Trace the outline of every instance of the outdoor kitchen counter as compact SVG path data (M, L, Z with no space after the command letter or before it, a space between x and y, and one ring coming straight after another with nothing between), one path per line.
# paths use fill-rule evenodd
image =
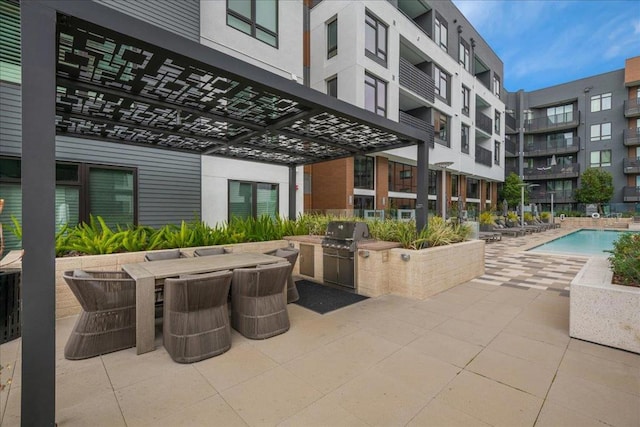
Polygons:
M389 250L389 249L401 247L400 243L396 242L380 241L376 240L358 241L357 249L363 249L375 251ZM298 236L289 236L283 237L284 240L293 241L301 243L314 244L320 245L324 236L310 235L302 235Z

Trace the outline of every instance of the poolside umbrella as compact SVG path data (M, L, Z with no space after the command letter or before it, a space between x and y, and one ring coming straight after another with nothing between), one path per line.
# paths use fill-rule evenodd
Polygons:
M503 199L503 215L506 219L508 212L508 203L506 199Z

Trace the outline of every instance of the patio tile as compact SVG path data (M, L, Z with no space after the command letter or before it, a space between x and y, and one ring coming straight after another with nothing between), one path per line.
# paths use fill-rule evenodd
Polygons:
M632 352L617 349L577 339L571 339L568 348L572 350L602 358L609 360L614 360L629 366L640 368L640 355Z
M366 324L359 324L362 330L374 335L385 339L391 342L404 346L417 339L424 334L425 330L422 328L385 315L374 319Z
M491 292L470 288L464 288L458 289L455 287L440 293L430 298L435 300L463 306L467 307L491 294Z
M493 350L539 364L543 365L549 368L557 369L564 355L565 349L557 346L506 332L502 332L491 342L487 348Z
M332 395L329 395L322 398L308 406L301 411L278 424L279 427L294 427L298 426L313 427L365 427L369 425L341 407L339 399Z
M144 380L118 390L115 393L128 426L151 425L186 406L194 404L215 395L217 391L194 369L185 369L166 375L161 375Z
M507 332L516 335L558 346L564 349L568 344L570 338L568 334L568 330L565 331L559 328L549 327L533 321L523 320L518 317L504 328L503 332Z
M422 310L414 307L407 307L405 308L392 310L385 314L391 317L416 327L424 331L432 329L450 318L445 315Z
M191 405L180 408L174 411L166 417L159 420L154 421L154 427L182 427L205 426L214 424L218 426L231 427L245 427L248 425L242 419L220 395L215 395Z
M455 313L457 313L466 309L465 306L444 301L430 298L416 303L414 306L419 309L444 315L451 316Z
M56 407L58 410L76 405L91 398L91 396L98 395L113 391L108 375L99 357L88 359L89 360L79 361L82 367L56 376Z
M56 415L56 422L61 426L76 426L83 427L89 425L97 427L101 426L108 427L127 426L113 391L109 391L105 393L90 393L77 404L61 408L57 406Z
M276 367L277 363L258 349L247 343L235 345L234 347L233 343L229 351L215 357L198 362L192 365L219 392L227 389L248 380Z
M294 303L289 303L291 304L287 304L287 310L289 317L290 321L292 325L302 323L311 320L315 320L323 317L324 316L313 311L300 306Z
M280 367L275 368L247 381L222 392L221 395L224 399L244 421L251 426L260 425L274 425L295 414L322 397L322 394L300 379Z
M569 426L592 427L605 427L609 425L597 420L547 400L544 404L536 422L536 427L548 427Z
M557 369L548 367L526 360L488 349L484 349L465 369L471 371L505 384L522 391L532 394L541 398L545 397Z
M480 325L466 321L455 319L449 319L433 329L433 331L447 335L471 343L478 345L485 346L501 331L504 325L494 325L490 326Z
M3 413L1 414L0 423L3 427L9 427L20 426L21 414L21 387L12 387L8 393L6 404Z
M463 371L447 386L446 390L439 394L436 400L440 401L471 416L494 426L532 426L542 405L543 400L523 392L470 372Z
M633 394L639 397L638 402L640 407L640 369L623 364L616 361L608 360L587 354L568 349L557 372L600 384L622 392Z
M299 358L282 365L286 369L318 390L324 393L328 393L359 375L378 362L400 349L398 345L363 331L358 331Z
M547 400L572 410L578 413L614 426L635 426L640 425L640 408L638 404L639 399L637 395L621 392L597 383L569 375L558 373L549 392Z
M462 368L466 366L483 348L483 347L442 334L431 331L407 346L425 355L434 357L440 360Z
M407 425L407 427L437 426L456 427L488 427L488 424L465 413L446 404L439 399L434 399L413 418Z

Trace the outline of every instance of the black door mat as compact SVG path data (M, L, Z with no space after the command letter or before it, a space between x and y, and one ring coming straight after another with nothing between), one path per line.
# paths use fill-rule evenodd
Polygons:
M369 298L368 297L349 292L348 291L334 288L306 280L298 280L296 284L300 298L294 303L314 311L320 314L324 314L355 303Z

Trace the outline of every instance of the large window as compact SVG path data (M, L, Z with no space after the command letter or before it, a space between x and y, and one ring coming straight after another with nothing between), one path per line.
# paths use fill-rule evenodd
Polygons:
M499 77L496 75L494 75L493 78L493 93L498 97L500 97L501 90L501 86L500 77Z
M386 82L383 81L365 72L365 109L381 116L386 116Z
M494 133L499 135L501 130L501 114L499 111L495 111L494 118Z
M354 156L354 187L362 189L374 189L374 158L367 156Z
M56 165L55 212L56 231L61 230L65 225L74 226L81 222L89 222L90 215L102 217L108 226L112 228L137 224L136 169L73 163L58 162ZM5 201L5 208L0 218L0 222L10 225L12 216L20 220L22 216L21 169L21 160L14 158L0 158L0 195ZM11 233L6 233L6 249L15 249L19 247L19 243Z
M365 31L365 52L366 56L377 61L386 66L387 56L387 26L368 12L366 12L365 21L366 26Z
M337 17L335 17L327 23L327 58L330 58L338 54L338 22Z
M415 166L392 161L389 161L389 191L413 193L417 193L417 167Z
M591 125L590 130L590 141L596 141L607 140L611 138L611 123L603 123Z
M590 153L590 167L598 167L611 166L611 150L603 150L601 151L594 151Z
M605 94L595 95L591 97L591 112L597 112L611 109L611 105L612 93L603 93Z
M467 198L478 199L479 199L480 192L479 185L479 180L472 178L468 177L466 181L467 181Z
M461 152L467 154L469 154L469 126L462 124L461 127Z
M494 141L494 164L496 165L500 165L501 155L501 143L498 141Z
M469 117L470 111L470 89L463 85L462 86L462 113L468 117Z
M547 117L550 122L555 124L571 122L573 121L573 104L568 104L566 105L551 107L547 108Z
M434 72L435 94L438 96L448 102L448 83L449 77L447 73L446 73L437 66L434 66Z
M435 19L434 28L434 41L438 46L446 52L448 48L447 44L448 34L447 23L442 17L438 15Z
M449 146L449 117L442 113L438 111L434 111L434 134L436 142L442 145Z
M20 83L21 79L21 59L20 26L20 9L17 1L0 0L0 80L4 80L16 83Z
M327 89L327 94L332 97L337 98L338 96L338 78L339 77L335 76L326 81Z
M459 44L459 62L463 67L466 71L470 71L470 52L469 48L467 44L464 40L461 40Z
M278 184L250 182L236 181L229 181L228 204L228 218L238 217L242 219L251 218L258 218L265 215L275 218L278 213L278 196L279 188Z
M227 0L227 25L237 29L245 33L274 47L278 47L278 0Z

